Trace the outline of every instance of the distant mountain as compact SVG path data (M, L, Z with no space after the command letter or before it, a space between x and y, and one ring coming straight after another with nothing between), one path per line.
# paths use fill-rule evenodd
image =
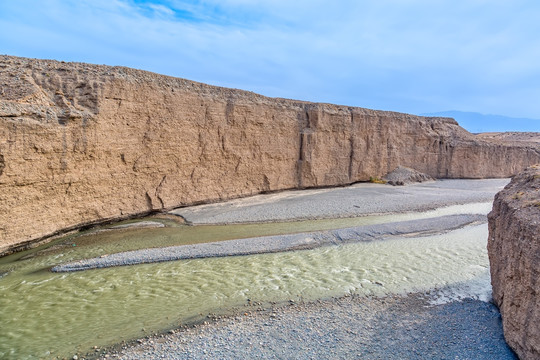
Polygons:
M420 114L423 116L431 116L452 117L465 129L472 133L491 132L519 131L522 132L540 132L540 119L516 118L509 117L498 115L487 115L473 112L451 111L445 111L441 112Z

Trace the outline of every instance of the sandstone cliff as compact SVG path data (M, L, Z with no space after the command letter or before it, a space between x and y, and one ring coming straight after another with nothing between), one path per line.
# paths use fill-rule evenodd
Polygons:
M489 216L489 236L488 247L494 300L501 312L504 332L507 343L511 346L521 359L529 360L540 359L540 202L540 166L537 165L516 176L508 186L496 195L493 209Z
M540 160L540 149L536 147L516 147L480 141L460 127L453 119L425 117L359 108L270 98L244 91L217 87L122 67L114 67L0 56L0 252L64 230L86 224L195 203L215 201L281 189L341 185L383 176L401 164L437 178L470 178L507 177Z

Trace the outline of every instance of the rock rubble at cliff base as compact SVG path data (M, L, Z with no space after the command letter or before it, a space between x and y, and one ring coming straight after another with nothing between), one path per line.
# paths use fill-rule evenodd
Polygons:
M428 175L407 167L399 166L398 167L383 177L383 180L390 185L399 186L408 185L408 184L425 182L428 181L434 181L435 179Z

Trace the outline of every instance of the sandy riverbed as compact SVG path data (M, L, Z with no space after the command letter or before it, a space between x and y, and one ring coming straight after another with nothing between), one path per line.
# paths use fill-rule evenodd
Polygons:
M442 180L405 186L394 186L366 183L359 183L348 187L289 191L261 195L220 203L181 208L171 211L172 214L180 215L193 224L219 224L285 221L308 219L340 218L389 213L418 212L446 206L488 201L492 203L494 195L508 183L510 179L486 179L484 180Z

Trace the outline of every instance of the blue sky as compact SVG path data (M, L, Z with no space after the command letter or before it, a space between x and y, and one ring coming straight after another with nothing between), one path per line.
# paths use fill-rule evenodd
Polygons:
M449 110L458 110L526 118L540 118L540 2L536 0L389 0L385 1L363 0L324 1L320 0L218 0L192 1L167 0L1 0L0 5L0 53L21 56L114 65L123 65L222 86L245 89L272 96L349 105L419 114Z

